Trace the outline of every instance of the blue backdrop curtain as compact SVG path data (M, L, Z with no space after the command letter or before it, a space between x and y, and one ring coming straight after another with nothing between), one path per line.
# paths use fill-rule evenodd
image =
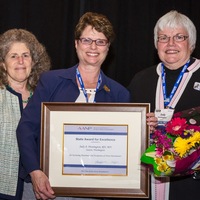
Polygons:
M113 24L116 34L116 38L112 45L107 58L102 68L107 75L116 80L126 87L135 73L158 62L158 59L153 40L153 29L158 18L169 11L175 9L187 15L193 21L197 28L198 33L200 33L200 2L196 0L110 0L0 0L0 34L11 28L24 28L34 33L37 37L46 47L52 61L53 67L51 69L68 68L77 63L76 53L74 46L74 29L81 15L88 11L101 13L107 16ZM196 47L193 55L200 58L200 44L198 39Z

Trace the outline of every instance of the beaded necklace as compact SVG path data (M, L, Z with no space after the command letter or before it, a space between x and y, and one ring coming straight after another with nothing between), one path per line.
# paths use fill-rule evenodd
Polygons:
M29 93L30 93L29 97L25 100L22 99L22 103L28 103L33 94L33 93L29 88ZM6 86L16 92L10 85L8 85Z
M28 103L33 94L33 92L32 91L28 91L30 92L29 98L28 96L27 100L22 100L23 103Z

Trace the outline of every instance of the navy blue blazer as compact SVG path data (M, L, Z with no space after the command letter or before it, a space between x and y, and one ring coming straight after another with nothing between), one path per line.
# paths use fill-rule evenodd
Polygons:
M79 90L78 86L76 82L76 69L78 65L67 69L53 70L46 72L42 74L39 81L33 96L24 110L17 129L17 136L22 164L23 166L20 172L20 177L25 178L28 174L34 170L40 169L40 130L41 102L75 102L79 95ZM120 84L113 80L108 77L101 71L102 81L99 89L96 94L95 98L96 102L116 102L121 103L130 102L130 95L128 90Z

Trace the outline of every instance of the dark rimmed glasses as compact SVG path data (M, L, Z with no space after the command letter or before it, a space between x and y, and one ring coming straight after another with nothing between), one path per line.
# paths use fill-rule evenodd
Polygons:
M92 40L91 38L79 38L79 40L80 40L82 44L89 45L91 45L94 41L96 45L99 46L107 46L105 45L109 42L107 41L109 40L103 39Z
M178 34L176 35L175 35L171 37L166 35L162 35L158 36L158 37L157 41L161 43L168 43L170 40L170 38L173 38L173 41L177 42L181 42L187 39L189 36L187 36Z

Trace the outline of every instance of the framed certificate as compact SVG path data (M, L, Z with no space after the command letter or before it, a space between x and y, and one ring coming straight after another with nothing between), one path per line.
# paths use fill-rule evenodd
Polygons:
M95 197L137 198L149 198L149 179L148 170L141 165L140 158L142 154L146 149L148 145L149 131L146 122L146 113L149 112L150 104L118 103L72 103L44 102L42 105L41 132L41 168L49 178L51 185L57 196Z

